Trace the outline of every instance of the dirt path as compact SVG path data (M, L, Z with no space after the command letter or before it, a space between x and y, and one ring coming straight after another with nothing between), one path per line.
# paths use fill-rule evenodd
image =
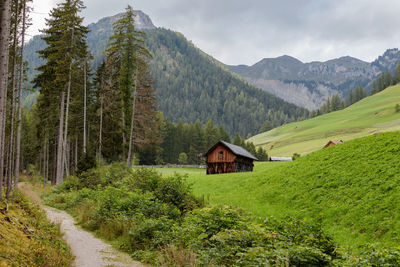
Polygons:
M110 245L95 237L90 233L76 226L73 217L64 211L62 211L43 205L41 199L29 184L20 183L19 188L22 192L30 197L34 201L39 204L46 213L49 220L56 224L60 224L60 229L64 234L64 238L70 247L72 252L75 257L75 265L78 267L86 267L117 266L145 266L138 262L134 261L125 253L117 251Z

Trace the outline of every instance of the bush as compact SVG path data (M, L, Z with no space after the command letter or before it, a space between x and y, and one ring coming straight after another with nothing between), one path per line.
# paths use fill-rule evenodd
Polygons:
M294 153L292 157L292 159L293 161L299 158L300 158L301 155L297 153Z
M123 184L131 190L139 189L145 192L153 193L155 197L163 203L170 204L178 208L182 214L195 208L203 206L203 203L198 199L193 196L191 185L186 182L187 176L176 174L176 173L172 176L163 178L159 173L152 169L141 168L135 171L132 176L124 180Z
M96 167L96 159L94 155L89 153L87 153L81 157L78 162L76 172L77 176L80 176L81 173L88 171L88 170Z
M188 163L188 157L186 153L183 152L179 154L179 156L178 160L179 164L184 165Z

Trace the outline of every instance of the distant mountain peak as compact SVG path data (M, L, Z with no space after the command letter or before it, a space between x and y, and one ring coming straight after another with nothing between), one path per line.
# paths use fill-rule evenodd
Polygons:
M142 11L140 10L135 10L134 13L136 16L135 21L135 25L137 29L142 30L155 29L156 27L153 23L150 17ZM120 13L118 14L100 19L98 22L90 24L89 27L92 31L95 30L101 30L106 29L108 30L110 25L111 25L119 19L123 14L124 13Z
M383 55L378 57L375 61L371 63L373 66L377 67L381 70L388 70L392 72L393 72L397 65L400 59L400 52L398 48L390 48L392 49L387 49Z
M276 63L297 64L303 64L301 61L294 57L288 55L284 55L274 58L265 58L255 64L255 65L259 64L263 64L272 62Z

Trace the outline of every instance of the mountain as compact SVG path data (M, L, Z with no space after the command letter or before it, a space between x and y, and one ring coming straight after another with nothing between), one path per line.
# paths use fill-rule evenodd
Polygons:
M319 108L321 104L325 102L328 97L337 94L343 97L347 95L349 91L359 85L370 88L372 81L378 77L382 71L389 71L393 73L400 59L400 51L397 49L389 49L385 53L372 63L365 62L355 58L347 56L323 62L316 62L304 63L290 56L283 56L276 58L266 58L257 63L252 66L241 65L237 66L226 66L232 71L238 74L251 83L288 101L297 105L305 107L311 110Z
M204 124L211 119L218 125L222 125L232 136L237 132L244 136L253 135L259 132L262 125L268 120L274 127L308 117L308 110L300 108L250 84L245 80L230 71L222 64L197 48L181 34L173 31L155 27L148 16L142 12L137 11L137 27L147 33L147 45L153 56L151 66L155 88L157 93L158 107L170 121L176 122L180 119L184 122L194 122L198 120ZM118 19L121 14L110 17L104 18L95 23L89 25L90 32L87 37L88 46L94 57L92 65L94 70L104 58L103 51L106 47L109 37L112 33L112 23ZM38 58L36 51L44 48L45 44L39 36L35 36L26 46L25 53L30 69L28 75L31 79L35 74L35 69L44 62Z
M256 145L262 146L267 149L270 156L290 156L295 153L306 154L320 149L330 140L342 140L346 141L357 138L381 132L400 130L400 114L395 107L400 101L400 84L390 87L372 96L367 97L345 109L320 116L310 119L285 125L252 137L248 140L251 141Z

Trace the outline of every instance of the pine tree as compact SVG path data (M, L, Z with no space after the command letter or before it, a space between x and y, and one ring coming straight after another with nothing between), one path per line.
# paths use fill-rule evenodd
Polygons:
M82 61L88 58L86 42L86 36L88 32L88 28L82 25L83 19L77 15L84 7L83 2L79 0L67 0L60 4L50 12L50 19L46 20L47 29L43 30L44 35L42 38L47 44L46 48L38 52L41 58L45 59L46 63L38 68L40 74L33 80L35 88L40 88L40 94L38 100L38 112L42 127L39 129L41 137L48 136L52 142L49 146L51 150L57 149L56 177L53 177L53 182L61 183L65 174L63 170L69 171L69 154L67 150L70 131L69 124L71 114L78 112L77 110L70 110L70 104L76 102L81 95L83 83L76 81L81 79L83 70L79 67ZM60 129L57 134L56 128ZM78 110L82 110L82 105ZM58 138L58 142L53 142Z
M206 149L208 149L212 147L219 139L220 141L220 137L218 128L213 124L212 120L209 120L205 126L204 131L205 145Z

